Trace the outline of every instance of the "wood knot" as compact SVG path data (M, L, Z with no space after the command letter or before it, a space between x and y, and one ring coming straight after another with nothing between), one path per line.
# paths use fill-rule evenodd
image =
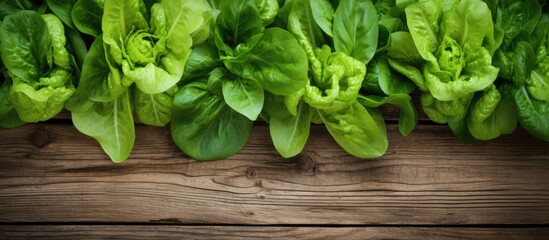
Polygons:
M301 171L304 172L311 172L315 173L318 171L318 167L316 166L316 162L308 155L303 155L299 154L295 159L296 163L296 167Z
M49 135L47 131L42 128L38 128L32 137L32 142L36 147L41 148L47 145L50 141Z
M255 168L251 167L247 169L246 172L246 177L249 179L256 178L257 176L257 172Z

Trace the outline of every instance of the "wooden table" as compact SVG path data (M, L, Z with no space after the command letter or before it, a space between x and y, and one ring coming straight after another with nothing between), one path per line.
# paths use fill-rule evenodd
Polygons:
M223 161L197 162L186 158L171 141L169 128L159 128L137 125L136 130L137 139L131 158L121 165L112 163L94 140L79 133L67 118L0 131L0 239L156 239L160 238L187 239L291 239L386 239L549 239L549 144L528 136L522 129L496 140L469 144L461 143L447 127L422 120L416 130L408 137L400 136L394 117L388 116L389 149L383 158L372 160L362 160L349 156L337 146L323 126L313 126L307 147L302 154L292 159L280 158L272 145L266 124L257 122L248 146L239 154Z

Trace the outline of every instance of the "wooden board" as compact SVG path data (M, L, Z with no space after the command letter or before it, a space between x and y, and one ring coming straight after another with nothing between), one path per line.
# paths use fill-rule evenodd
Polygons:
M134 239L139 240L162 239L255 239L344 239L348 240L355 239L400 239L404 240L419 239L453 239L457 240L478 239L496 239L500 240L511 239L546 239L549 234L549 228L445 228L437 227L433 228L423 227L342 227L338 228L322 227L285 227L241 226L126 226L122 225L106 226L92 226L70 225L65 226L51 225L25 226L0 226L0 239L50 239L63 240L84 239L88 240L99 239Z
M70 124L35 124L0 132L0 223L59 223L86 222L106 224L128 223L207 224L268 225L317 224L340 226L353 225L464 225L519 224L549 224L549 144L532 138L522 131L491 141L466 144L457 140L445 126L422 124L408 137L401 137L395 124L388 125L390 148L383 158L372 160L356 159L343 152L331 138L323 126L314 126L307 147L302 154L292 159L284 159L278 156L271 143L266 125L256 126L249 143L241 153L227 160L212 162L196 162L185 157L172 143L168 128L138 126L135 148L129 160L122 164L112 164L93 140L80 134Z

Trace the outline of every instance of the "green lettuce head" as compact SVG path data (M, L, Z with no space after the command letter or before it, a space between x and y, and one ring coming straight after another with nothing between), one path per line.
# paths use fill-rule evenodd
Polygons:
M209 5L206 1L178 0L147 1L137 0L120 1L116 0L96 1L87 1L79 0L80 5L72 11L83 11L76 25L94 35L102 31L103 35L99 35L92 44L83 64L82 73L77 92L68 106L72 113L73 123L79 131L97 140L113 162L123 162L129 157L135 140L134 113L142 124L156 126L166 126L172 118L171 109L175 96L179 89L177 85L183 75L184 68L191 51L191 47L205 41L209 36L212 17ZM97 21L85 21L85 9L89 4L95 15L101 13L101 29L97 29Z
M123 74L122 85L127 86L135 83L138 89L147 94L156 94L164 92L171 88L181 79L186 61L189 56L193 42L193 33L200 32L198 38L203 39L205 33L207 38L208 31L201 31L203 27L209 29L208 18L206 18L209 8L208 4L203 1L198 2L187 0L161 1L152 5L149 12L141 0L124 1L106 0L104 7L104 13L102 21L103 39L105 43L106 53L112 57L109 63L111 68L121 70Z
M0 29L0 40L2 44L0 48L3 61L7 69L11 84L9 92L9 99L20 119L26 122L36 122L50 119L62 110L66 101L74 94L73 79L73 71L71 66L69 53L65 47L66 43L65 32L62 22L56 16L49 14L41 15L33 11L20 11L5 18Z
M421 103L426 114L434 121L438 123L448 123L456 135L466 141L477 139L485 140L495 138L501 134L513 132L517 123L513 106L509 104L508 98L503 98L500 92L504 86L494 85L500 70L492 64L492 57L504 39L501 31L492 23L492 13L487 4L479 0L467 0L463 1L449 0L426 0L409 5L405 10L409 33L398 33L399 38L393 37L393 46L389 48L390 63L393 68L409 78L422 90ZM418 60L413 51L409 54L402 54L398 46L407 44L408 40L412 40L421 59Z
M545 141L549 141L549 85L549 15L542 12L541 1L533 0L511 0L498 2L495 8L494 20L497 28L502 29L504 34L502 46L496 51L494 58L494 64L502 69L499 76L502 80L500 84L506 86L506 91L502 91L502 97L509 100L516 113L516 117L524 129L533 136Z

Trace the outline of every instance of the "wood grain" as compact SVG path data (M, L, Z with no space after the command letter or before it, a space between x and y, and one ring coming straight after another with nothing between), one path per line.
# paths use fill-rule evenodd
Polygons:
M465 144L456 139L446 126L422 125L407 138L400 136L396 125L388 125L390 148L384 157L374 160L361 160L350 156L340 149L322 126L314 126L307 147L301 155L292 159L284 159L278 156L271 143L266 126L256 126L249 143L241 153L227 160L201 163L186 158L172 143L168 128L136 127L137 139L134 150L129 160L122 164L112 164L92 139L83 136L68 124L36 124L0 132L0 222L57 222L142 223L277 224L549 224L549 143L539 141L520 131L493 141Z
M0 239L8 239L12 240L21 239L47 239L62 240L85 239L89 240L100 239L133 239L138 240L161 239L245 239L342 239L350 240L355 239L400 239L404 240L421 239L454 239L459 240L486 239L527 239L531 240L544 239L549 235L549 228L452 228L402 227L345 227L341 228L321 227L272 227L250 226L125 226L121 225L115 226L93 226L67 225L63 226L49 225L27 226L0 226Z

